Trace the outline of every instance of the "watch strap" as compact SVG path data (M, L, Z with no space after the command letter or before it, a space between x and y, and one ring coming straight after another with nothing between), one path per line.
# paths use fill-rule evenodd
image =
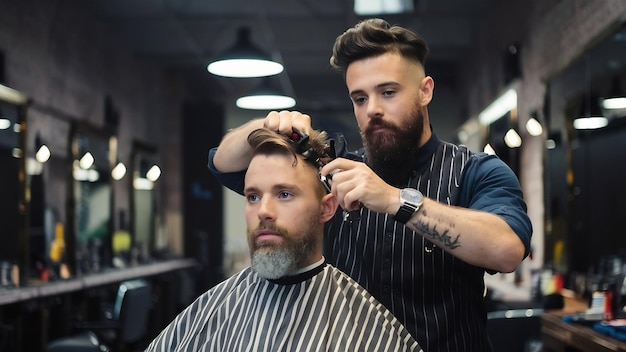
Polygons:
M411 218L416 211L417 209L407 204L402 204L399 209L397 213L393 216L394 220L403 224L406 224Z

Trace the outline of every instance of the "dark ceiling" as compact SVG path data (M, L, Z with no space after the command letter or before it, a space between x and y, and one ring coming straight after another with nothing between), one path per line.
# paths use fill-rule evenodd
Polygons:
M341 76L329 67L328 61L335 38L362 18L354 14L352 0L238 0L220 1L198 0L92 0L88 2L93 9L96 17L108 24L121 38L125 38L138 57L157 63L181 73L188 81L198 98L207 98L233 105L236 98L259 83L257 79L217 78L206 71L206 66L211 60L233 44L239 28L245 26L251 29L253 42L284 64L286 70L273 80L281 83L284 89L296 95L298 109L305 111L325 111L350 110L351 106ZM431 51L427 64L427 73L434 77L438 85L454 85L458 66L472 46L475 29L496 0L415 0L413 13L404 15L380 16L392 23L410 27L418 31L428 41Z

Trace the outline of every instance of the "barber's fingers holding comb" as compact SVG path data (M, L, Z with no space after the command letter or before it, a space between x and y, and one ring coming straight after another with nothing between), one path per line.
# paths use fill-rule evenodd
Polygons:
M271 112L265 117L263 127L267 128L274 131L277 131L282 134L290 135L294 129L306 134L309 134L311 130L311 119L309 115L296 111L290 111L284 110L279 112L275 111Z

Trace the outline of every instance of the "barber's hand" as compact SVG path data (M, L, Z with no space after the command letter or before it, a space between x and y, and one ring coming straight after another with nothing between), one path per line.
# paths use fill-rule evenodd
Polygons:
M331 173L332 179L330 183L332 192L337 198L341 207L347 211L357 210L362 205L375 212L384 213L395 214L399 207L399 189L388 184L383 180L371 169L364 163L341 158L337 158L326 165L321 169L321 174L325 176Z
M268 114L263 121L263 127L280 133L286 135L291 135L294 128L306 134L309 134L311 130L311 119L309 115L296 111L288 111L284 110L279 112L273 111Z

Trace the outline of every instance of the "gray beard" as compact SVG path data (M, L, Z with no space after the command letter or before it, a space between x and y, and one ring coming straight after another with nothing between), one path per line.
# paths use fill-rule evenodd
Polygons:
M251 259L251 268L260 276L267 279L276 279L287 276L296 270L296 259L292 252L288 250L267 250L262 248L255 251Z

